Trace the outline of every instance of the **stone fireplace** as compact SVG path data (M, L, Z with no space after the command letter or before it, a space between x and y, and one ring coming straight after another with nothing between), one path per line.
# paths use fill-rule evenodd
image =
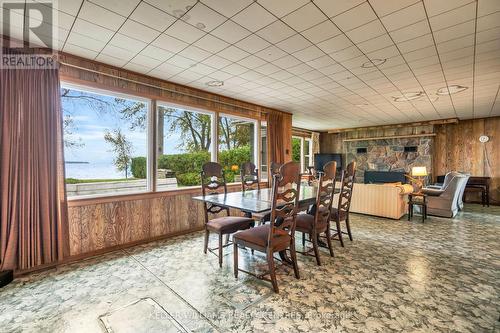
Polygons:
M343 141L343 148L347 163L353 160L357 160L357 165L356 182L364 182L364 170L391 171L403 171L410 174L412 166L425 166L429 175L427 179L432 179L432 163L433 137L428 137L396 138L347 141Z

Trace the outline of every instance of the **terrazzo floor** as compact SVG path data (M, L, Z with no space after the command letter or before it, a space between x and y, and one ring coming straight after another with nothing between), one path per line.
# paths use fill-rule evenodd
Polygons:
M500 207L483 208L478 205L468 205L455 219L430 217L423 225L418 215L409 223L405 217L398 221L361 215L351 214L354 241L342 248L335 242L335 258L328 257L326 249L322 249L323 266L315 266L314 258L298 255L301 280L296 280L288 268L280 267L278 278L281 294L273 294L270 284L241 273L238 281L232 276L232 247L226 249L223 268L219 270L216 257L211 254L204 255L202 232L127 249L18 279L0 290L0 332L298 332L500 332ZM240 265L253 270L265 269L265 256L242 249L240 253Z

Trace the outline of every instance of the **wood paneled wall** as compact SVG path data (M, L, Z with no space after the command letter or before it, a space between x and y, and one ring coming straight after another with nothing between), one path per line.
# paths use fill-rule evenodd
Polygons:
M491 176L490 199L494 204L500 204L500 117L487 118L461 121L456 124L439 125L435 125L435 152L433 162L435 173L437 175L444 174L448 171L453 170L468 172L475 176ZM490 141L486 143L480 143L478 138L482 135L489 135Z
M203 229L203 204L191 200L192 196L201 195L201 190L197 188L181 190L86 200L70 200L68 207L69 248L70 258L79 258L138 243ZM265 107L146 76L70 55L63 54L59 57L62 63L60 70L61 80L69 83L78 84L169 102L194 108L264 120L269 112L276 111ZM284 112L284 126L283 138L285 155L291 158L291 141L292 115ZM231 191L240 190L240 185L228 187Z
M356 129L352 131L344 131L337 133L320 133L320 151L326 153L343 153L343 140L349 139L430 133L434 133L433 169L432 174L436 176L444 174L449 171L454 170L468 172L475 176L487 176L491 177L490 199L492 203L500 204L500 155L499 151L500 143L500 117L487 118L471 120L462 120L455 123L421 125L417 126L396 126L392 128L366 129ZM486 135L490 137L490 142L483 144L478 141L480 135Z

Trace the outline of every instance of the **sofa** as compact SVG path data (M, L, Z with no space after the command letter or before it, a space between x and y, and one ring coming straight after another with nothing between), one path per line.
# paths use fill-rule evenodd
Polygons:
M389 183L383 184L371 184L355 183L353 187L352 199L351 200L350 212L376 216L394 219L400 219L407 211L407 195L413 192L413 186L406 184ZM336 195L334 199L334 208L338 201L338 195Z

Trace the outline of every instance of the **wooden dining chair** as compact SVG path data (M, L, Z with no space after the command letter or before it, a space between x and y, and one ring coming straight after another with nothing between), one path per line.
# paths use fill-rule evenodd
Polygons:
M231 244L229 241L223 246L223 235L229 235L240 230L248 229L254 225L254 219L247 217L231 216L228 208L205 202L204 203L205 231L204 248L205 255L207 250L219 257L219 266L222 267L223 257L223 248ZM222 166L214 162L209 162L202 165L201 179L203 196L219 193L227 194L227 187ZM217 248L208 248L210 232L218 234L219 244ZM226 216L215 217L210 219L210 215L217 215L225 210ZM218 249L218 253L213 252Z
M295 236L296 218L299 208L300 186L300 165L295 162L288 162L281 167L279 173L273 176L270 223L253 228L235 233L233 237L234 249L234 274L237 279L239 271L252 275L260 279L270 281L275 292L279 292L276 276L274 260L274 253L280 252L281 256L286 258L286 250L290 250L291 262L296 278L300 279L295 248ZM258 275L242 269L238 267L238 246L266 253L269 270L267 272ZM265 278L268 274L270 278Z
M283 164L274 162L271 162L271 175L274 175L280 172L280 168L284 165Z
M311 213L298 214L296 218L296 231L302 232L302 243L305 247L305 234L309 234L309 241L312 242L314 254L318 266L321 265L318 240L321 234L325 234L328 248L331 255L333 258L334 254L331 242L330 224L329 223L335 189L336 165L337 167L336 161L328 162L324 167L324 172L321 172L319 176L318 187L316 198L316 202ZM298 252L308 256L310 251Z
M260 182L258 174L258 170L256 166L251 162L246 162L241 165L240 172L242 184L242 191L244 192L247 190L255 189L260 190Z
M347 165L346 170L343 171L341 181L341 185L337 207L332 208L330 216L330 219L336 223L336 227L335 231L332 235L332 239L338 239L340 242L342 247L344 247L344 244L342 235L348 235L350 240L353 241L350 225L349 216L349 212L355 175L356 167L356 163L357 162L353 161ZM342 231L340 221L345 221L347 233Z

